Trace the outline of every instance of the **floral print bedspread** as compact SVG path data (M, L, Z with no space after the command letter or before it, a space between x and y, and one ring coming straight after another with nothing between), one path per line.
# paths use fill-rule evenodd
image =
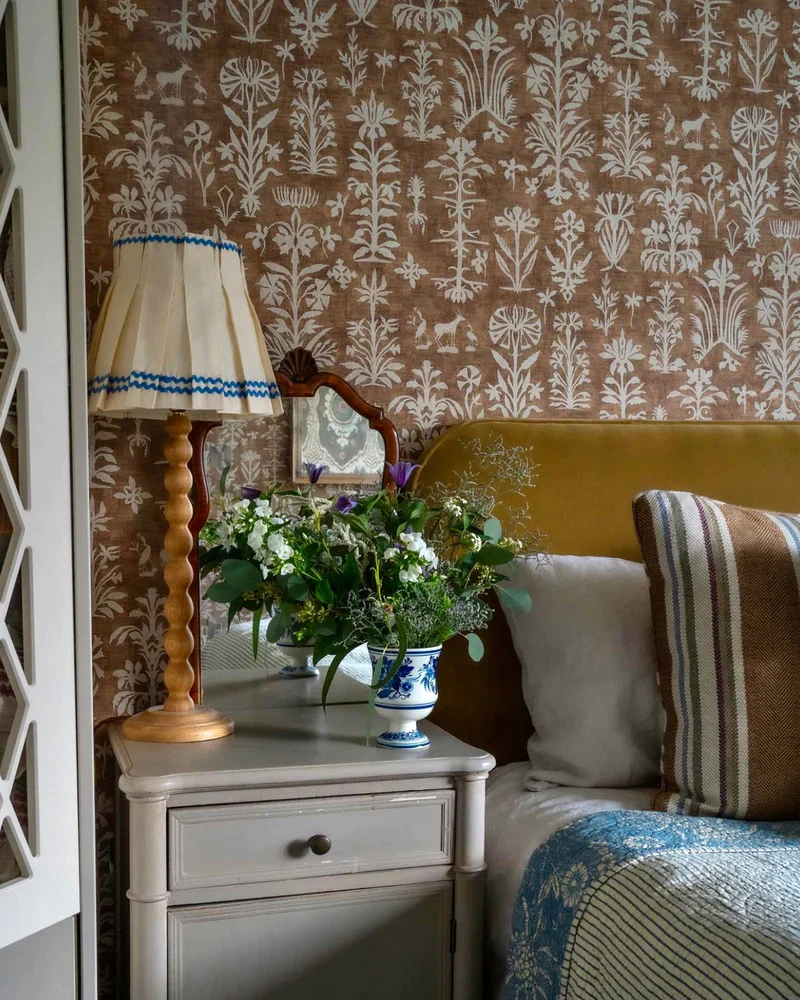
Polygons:
M718 1000L722 998L774 1000L800 996L800 822L760 823L617 810L584 817L559 831L533 852L519 890L514 913L505 992L507 1000Z

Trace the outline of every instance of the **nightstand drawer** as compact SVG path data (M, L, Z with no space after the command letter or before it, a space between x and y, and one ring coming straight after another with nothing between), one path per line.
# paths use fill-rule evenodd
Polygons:
M173 890L271 881L352 872L448 864L452 861L454 792L445 790L426 793L394 794L178 808L169 811L169 888Z

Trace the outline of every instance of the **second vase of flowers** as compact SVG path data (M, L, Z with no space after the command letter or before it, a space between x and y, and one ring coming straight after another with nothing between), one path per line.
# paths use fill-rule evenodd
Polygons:
M280 651L285 662L280 671L280 676L287 678L315 678L319 676L319 670L313 663L314 644L301 644L294 641L289 631L282 638L277 641L276 645Z

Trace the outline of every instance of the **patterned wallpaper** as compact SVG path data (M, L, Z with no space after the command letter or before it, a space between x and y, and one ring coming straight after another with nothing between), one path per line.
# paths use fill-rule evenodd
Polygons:
M244 244L249 285L275 360L292 346L304 345L387 409L400 428L405 452L415 456L444 425L478 416L674 419L795 419L800 402L800 0L116 0L85 0L82 10L85 205L90 323L110 280L112 238L143 232L211 231ZM142 709L158 696L162 634L160 429L152 423L96 420L93 469L95 670L97 719ZM284 468L289 454L286 422L231 426L215 434L216 463L232 460L237 481L267 480ZM112 842L108 750L100 744L101 935L106 948L113 944L114 912L106 858Z

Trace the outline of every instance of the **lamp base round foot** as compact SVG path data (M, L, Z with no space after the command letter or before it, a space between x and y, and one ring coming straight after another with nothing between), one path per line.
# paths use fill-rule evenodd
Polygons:
M163 706L152 707L125 720L122 727L123 736L134 741L160 743L189 743L213 740L230 735L234 729L233 721L221 713L207 706L197 705L189 712L166 712Z

